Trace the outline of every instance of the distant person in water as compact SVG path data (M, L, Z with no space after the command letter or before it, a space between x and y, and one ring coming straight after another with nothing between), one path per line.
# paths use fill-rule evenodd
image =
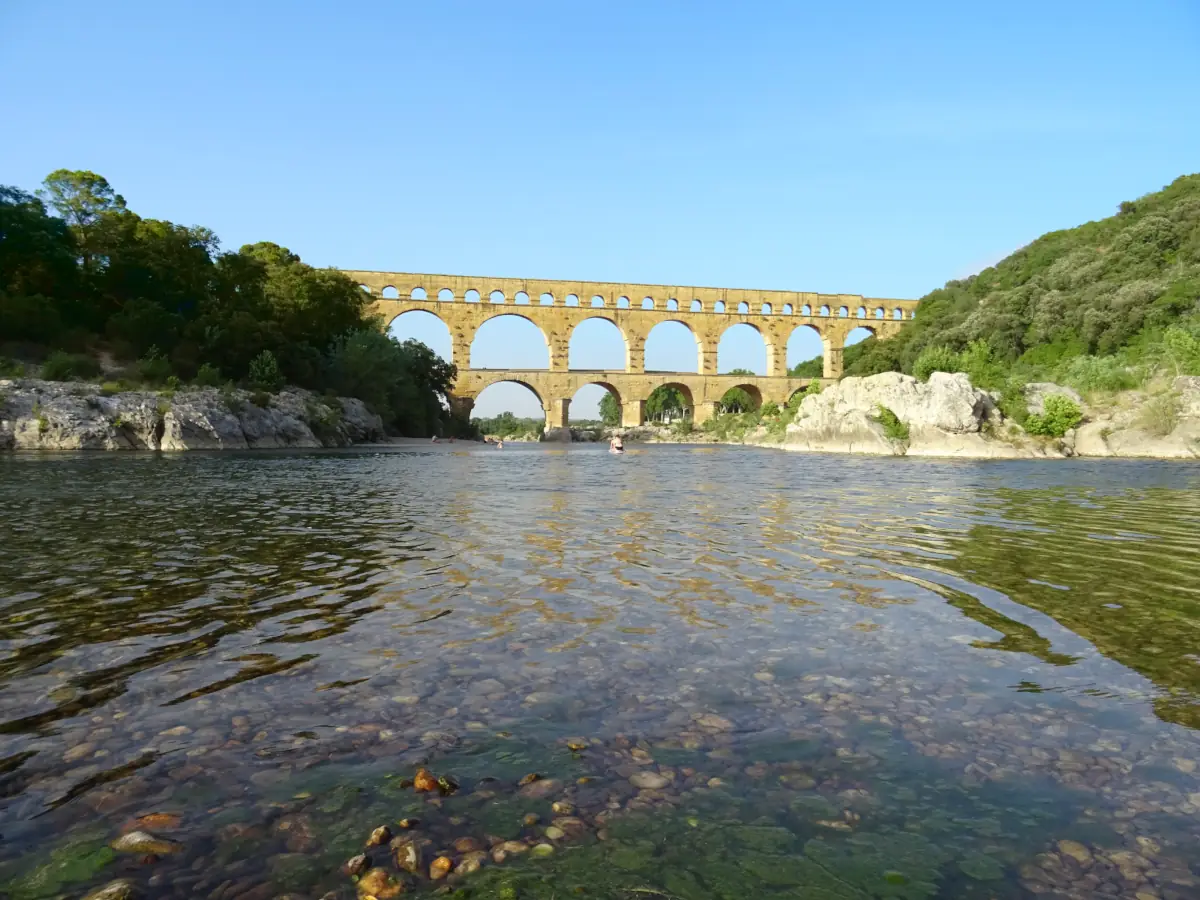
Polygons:
M618 453L624 453L623 441L620 435L614 435L610 441L610 451Z
M499 439L496 443L496 448L499 449L503 449L503 441Z

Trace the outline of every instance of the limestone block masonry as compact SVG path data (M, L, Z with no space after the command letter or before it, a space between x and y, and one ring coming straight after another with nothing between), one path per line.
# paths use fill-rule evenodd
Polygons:
M760 402L785 403L811 380L787 376L786 345L795 328L811 327L822 339L825 382L841 377L845 339L854 328L865 327L881 338L891 336L915 317L918 301L872 298L857 295L596 282L544 280L350 270L342 270L371 294L385 329L398 316L417 309L433 313L449 327L453 361L459 369L452 401L466 411L487 386L504 380L524 384L538 396L545 411L547 430L566 427L570 400L582 385L599 384L613 393L622 407L624 426L642 425L645 401L657 386L676 385L691 405L697 425L712 416L723 394L734 386L743 388ZM470 348L479 327L501 315L518 315L539 327L549 351L549 370L470 369ZM575 326L594 317L614 323L625 341L626 361L624 370L586 371L568 369L568 345ZM667 320L684 324L696 339L700 369L697 373L647 372L644 366L644 346L653 327ZM723 333L735 324L748 324L762 335L767 351L767 376L717 375L717 348Z

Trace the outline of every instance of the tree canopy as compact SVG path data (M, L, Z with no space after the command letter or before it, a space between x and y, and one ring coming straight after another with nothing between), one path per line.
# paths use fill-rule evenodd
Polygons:
M883 371L912 372L925 351L941 353L944 366L949 354L966 352L973 341L987 344L973 353L989 355L998 371L1016 369L1037 377L1063 377L1104 366L1103 359L1117 357L1125 364L1158 359L1193 340L1200 340L1200 173L1181 177L1160 191L1121 204L1115 216L1044 235L992 267L966 279L952 281L922 298L918 318L890 340L870 338L844 351L846 375L867 375Z
M364 399L393 427L407 434L425 435L440 429L450 416L443 399L454 378L455 369L419 342L398 343L383 334L371 313L371 300L352 280L336 270L312 268L287 249L271 242L252 243L224 253L210 229L139 217L103 177L92 172L61 169L49 174L37 195L0 185L0 353L36 360L58 350L95 356L104 351L121 360L162 361L129 368L129 372L190 381L202 375L204 383L261 381L268 357L284 382L316 390L334 390ZM252 364L259 360L259 371L252 379Z

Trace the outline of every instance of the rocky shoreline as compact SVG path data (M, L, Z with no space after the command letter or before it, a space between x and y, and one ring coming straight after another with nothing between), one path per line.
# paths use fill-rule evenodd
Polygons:
M112 392L96 384L51 382L33 379L0 380L0 450L242 450L252 448L306 448L337 447L386 439L382 421L358 399L326 397L295 388L273 393L211 388L170 391L136 391Z
M1001 412L997 396L973 386L965 374L933 373L927 383L896 372L866 377L848 377L802 402L793 421L782 429L763 424L740 440L722 440L699 431L681 436L666 428L623 429L626 441L689 443L732 443L808 452L972 458L1023 458L1060 459L1078 457L1200 459L1200 376L1177 376L1153 394L1131 390L1114 395L1103 405L1088 403L1072 389L1051 383L1030 384L1025 391L1030 413L1043 413L1046 398L1055 394L1069 396L1085 416L1079 426L1056 439L1033 436ZM880 406L893 412L909 433L906 439L892 438L879 418Z

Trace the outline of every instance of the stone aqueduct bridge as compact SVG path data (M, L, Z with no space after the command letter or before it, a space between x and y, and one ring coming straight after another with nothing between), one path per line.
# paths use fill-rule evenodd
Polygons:
M919 301L869 298L857 295L485 277L343 270L376 298L375 305L386 326L403 313L420 310L432 313L448 326L458 372L453 401L468 411L480 393L492 384L508 380L526 385L539 397L545 411L547 432L566 427L570 400L583 385L597 384L612 392L620 403L625 427L643 424L645 401L654 389L665 384L677 387L691 403L696 424L711 418L724 392L740 386L761 402L785 403L811 379L788 377L785 348L795 328L810 327L822 338L825 380L840 378L846 336L857 327L866 327L880 337L891 336L914 317ZM498 370L469 368L470 348L478 329L488 320L504 315L518 315L539 327L549 349L549 370ZM624 338L627 362L624 370L585 371L568 369L568 345L575 326L594 317L614 323ZM652 328L665 321L681 322L692 332L697 344L699 364L697 373L645 371L644 346ZM740 322L755 328L765 340L768 375L754 377L717 374L717 346L724 332Z

